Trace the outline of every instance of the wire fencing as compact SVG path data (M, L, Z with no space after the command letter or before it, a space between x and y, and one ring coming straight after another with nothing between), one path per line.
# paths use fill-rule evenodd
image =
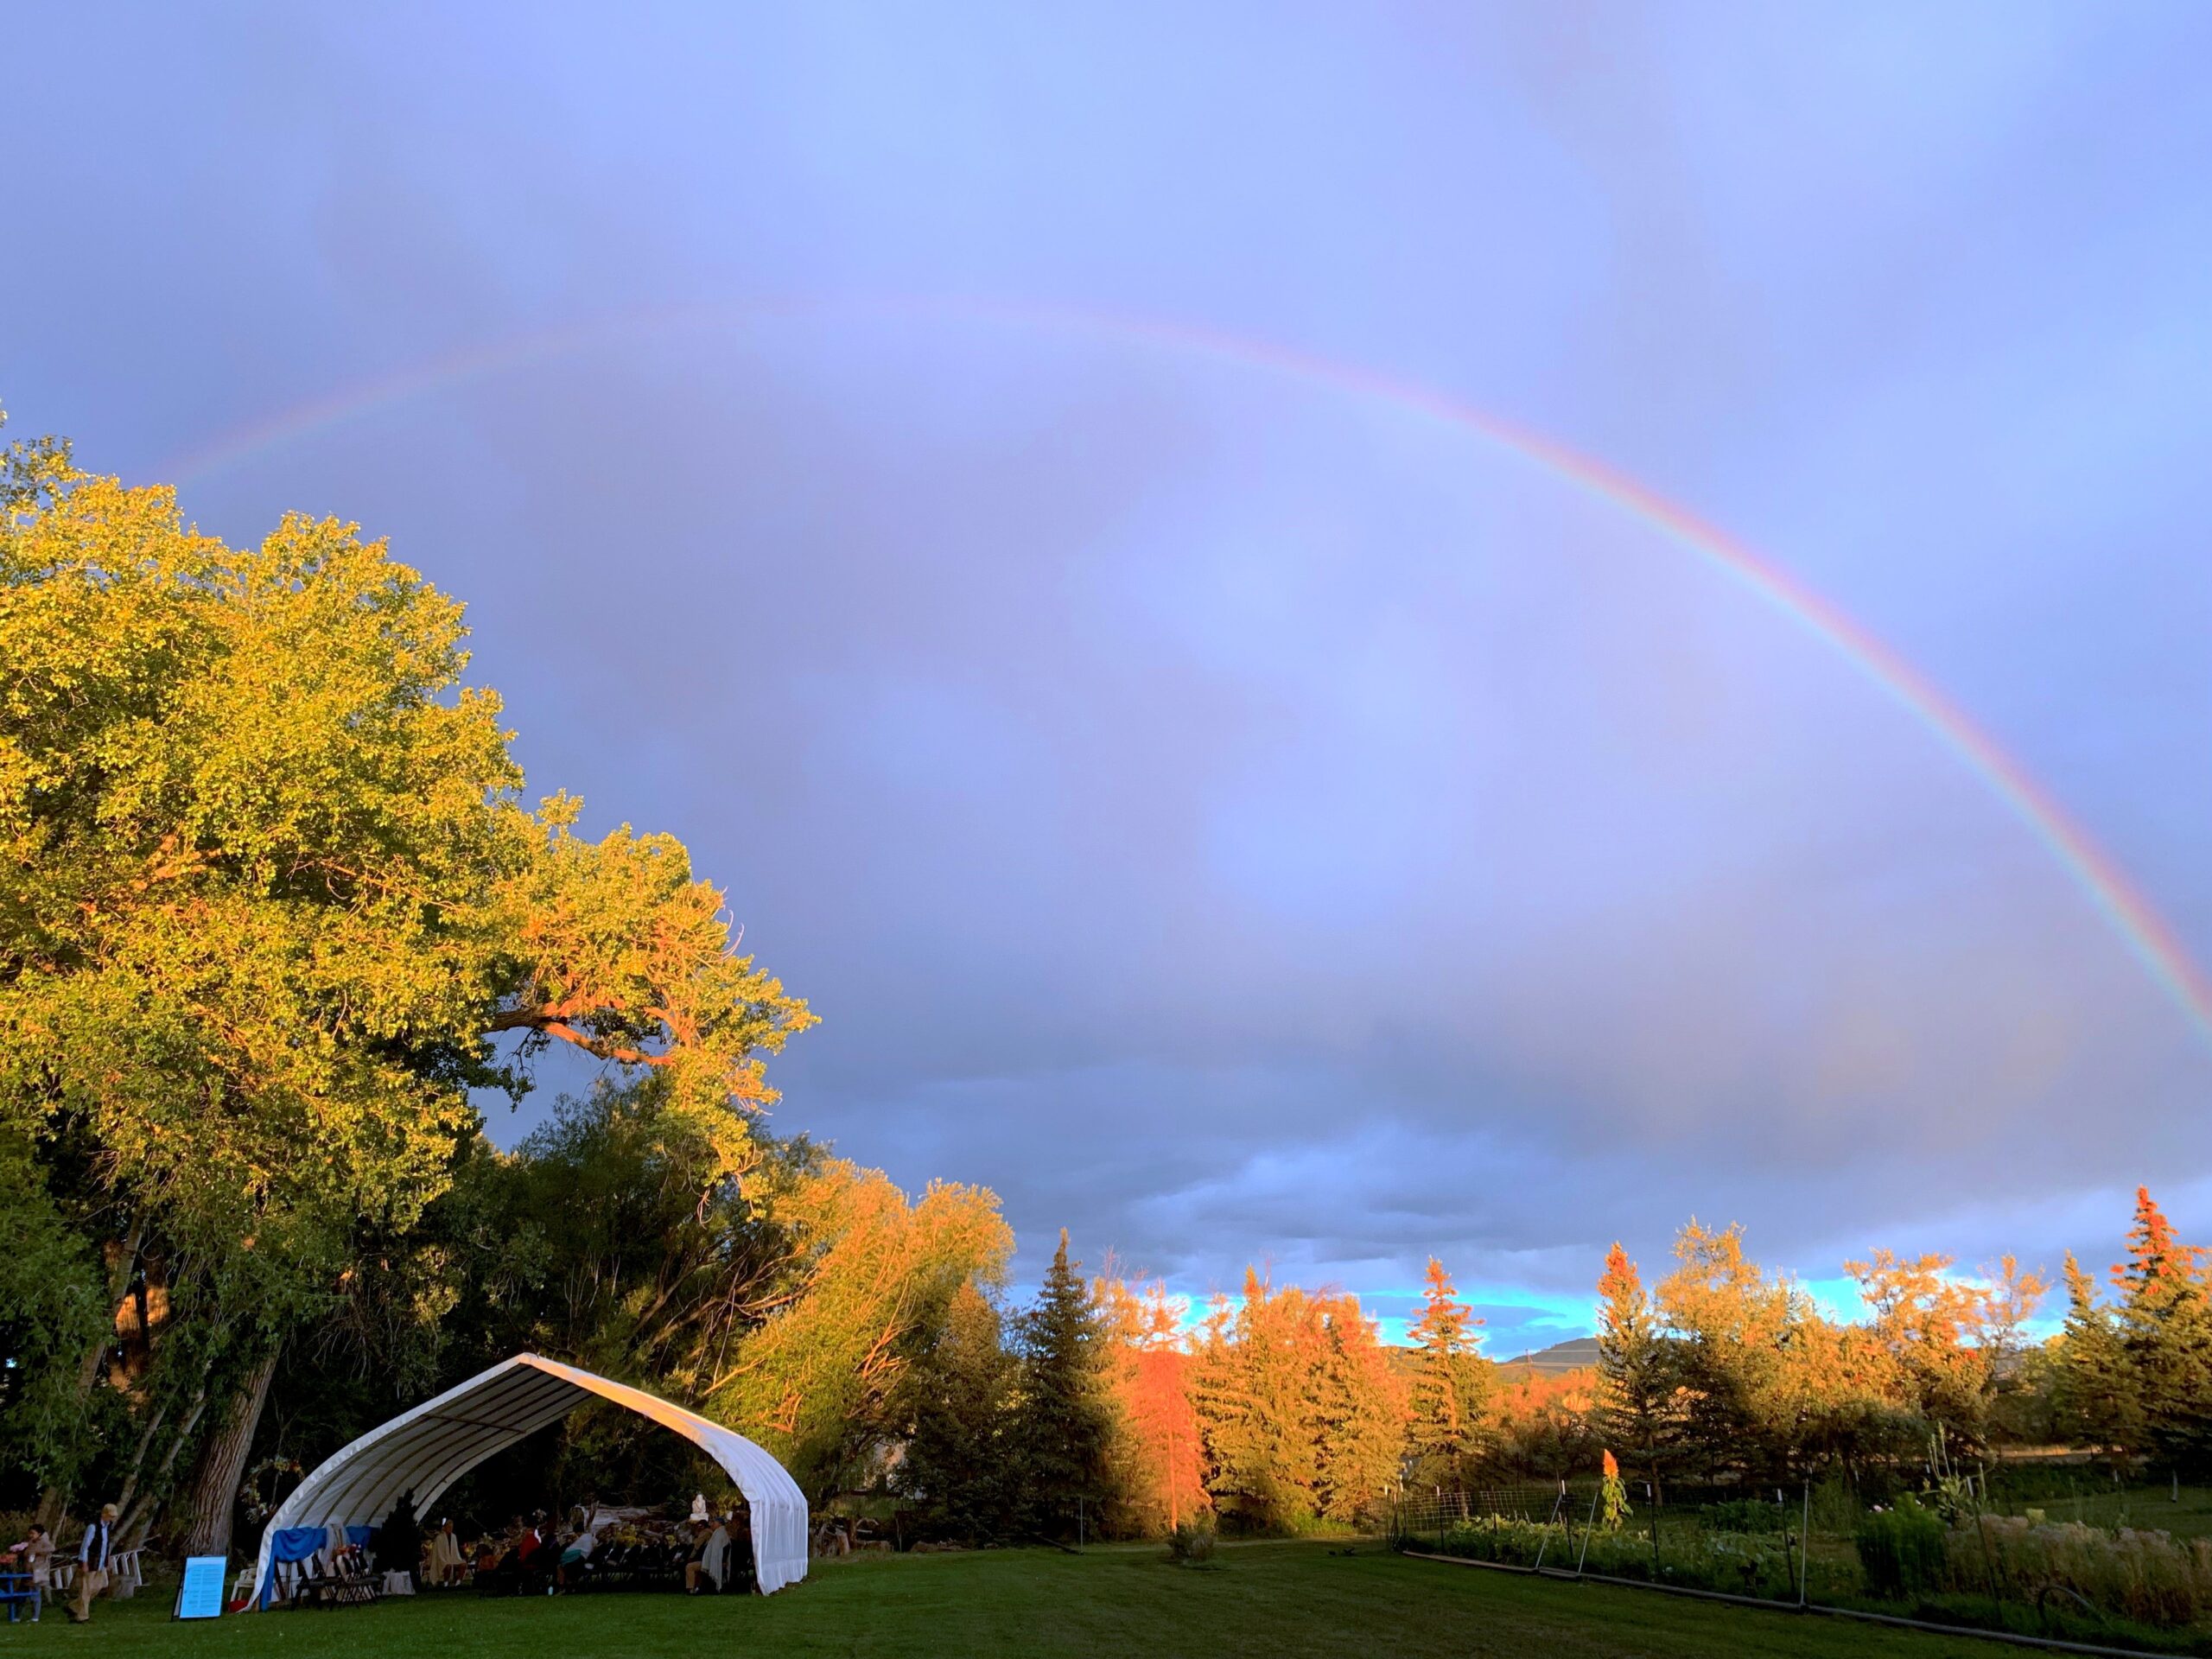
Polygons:
M1401 1549L1547 1575L1599 1579L1770 1605L1972 1629L2101 1651L2212 1653L2212 1539L2185 1535L2191 1515L2212 1523L2201 1507L2184 1510L2178 1492L2144 1491L2133 1508L2101 1487L2069 1502L2063 1491L2038 1501L1962 1476L1915 1491L1855 1487L1840 1478L1788 1487L1653 1485L1633 1477L1619 1484L1611 1504L1599 1479L1483 1485L1402 1493L1392 1513L1392 1540Z

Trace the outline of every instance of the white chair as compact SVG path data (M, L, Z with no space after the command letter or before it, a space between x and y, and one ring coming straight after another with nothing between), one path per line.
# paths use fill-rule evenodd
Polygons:
M131 1598L143 1584L141 1563L142 1546L113 1554L111 1559L107 1592L110 1598L119 1600Z

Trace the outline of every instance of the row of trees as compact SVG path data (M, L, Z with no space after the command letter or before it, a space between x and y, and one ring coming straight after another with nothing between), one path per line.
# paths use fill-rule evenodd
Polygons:
M1785 1275L1770 1275L1746 1256L1740 1228L1715 1230L1692 1222L1676 1240L1675 1269L1649 1291L1617 1244L1599 1285L1604 1430L1636 1466L1656 1474L1770 1483L1815 1466L1853 1469L1904 1454L1937 1422L1973 1442L2017 1427L2024 1324L2045 1292L2043 1281L2007 1258L1985 1283L1958 1279L1946 1256L1900 1257L1885 1249L1845 1266L1868 1311L1863 1321L1829 1319L1803 1287Z
M2051 1286L2009 1255L1976 1278L1959 1277L1946 1256L1901 1257L1885 1249L1845 1265L1866 1312L1859 1320L1830 1319L1795 1281L1766 1273L1746 1257L1740 1228L1716 1231L1692 1223L1676 1240L1675 1269L1650 1290L1617 1244L1599 1284L1600 1371L1592 1421L1599 1436L1654 1478L1764 1481L1912 1459L1935 1433L1955 1447L2063 1442L2190 1476L2212 1467L2212 1291L2202 1249L2182 1245L2147 1190L2139 1188L2126 1261L2112 1268L2107 1294L2069 1254L2064 1266L2068 1306L2063 1332L2046 1343L2031 1340L2026 1329Z
M1589 1473L1610 1449L1643 1479L1758 1489L1808 1476L1910 1477L1938 1440L1949 1457L2057 1441L2189 1477L2212 1471L2212 1272L2205 1250L2182 1244L2147 1192L2139 1192L2125 1260L2101 1287L2069 1256L2064 1330L2044 1341L2028 1331L2050 1286L2008 1256L1981 1274L1962 1277L1948 1257L1879 1251L1844 1265L1864 1307L1859 1318L1831 1318L1803 1286L1749 1259L1741 1230L1687 1225L1675 1242L1672 1269L1651 1287L1617 1244L1599 1281L1599 1365L1560 1375L1494 1364L1478 1353L1476 1325L1441 1264L1431 1262L1422 1312L1402 1349L1383 1346L1352 1296L1275 1285L1255 1273L1192 1325L1160 1285L1136 1290L1110 1274L1093 1282L1087 1314L1076 1307L1064 1241L1047 1287L1052 1321L1017 1320L1015 1351L1004 1351L999 1316L979 1297L966 1304L957 1343L926 1362L930 1400L893 1483L943 1531L995 1536L1047 1526L1077 1492L1109 1529L1154 1533L1202 1516L1269 1531L1369 1520L1400 1491ZM1024 1461L1027 1421L1084 1421L1089 1459Z
M1373 1520L1408 1478L1455 1481L1471 1476L1486 1453L1487 1364L1476 1352L1476 1320L1434 1262L1414 1350L1388 1348L1352 1295L1278 1285L1249 1271L1240 1298L1218 1297L1194 1329L1185 1329L1184 1305L1157 1283L1136 1287L1110 1272L1084 1287L1069 1260L1065 1234L1035 1308L1006 1319L982 1297L963 1298L941 1342L918 1363L913 1379L917 1407L889 1482L926 1527L973 1540L1071 1533L1084 1515L1098 1530L1143 1535L1218 1516L1247 1529L1285 1531Z

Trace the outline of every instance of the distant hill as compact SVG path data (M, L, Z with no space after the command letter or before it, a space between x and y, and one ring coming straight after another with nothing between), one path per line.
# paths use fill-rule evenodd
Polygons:
M1495 1362L1503 1366L1529 1369L1540 1374L1556 1374L1597 1366L1599 1357L1598 1340L1594 1336L1570 1338L1550 1346Z

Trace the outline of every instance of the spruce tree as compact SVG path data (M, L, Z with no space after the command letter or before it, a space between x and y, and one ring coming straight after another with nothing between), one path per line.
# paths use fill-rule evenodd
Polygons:
M1393 1370L1355 1295L1315 1298L1316 1323L1308 1386L1314 1395L1318 1459L1318 1513L1325 1519L1349 1525L1370 1523L1398 1484L1410 1408L1404 1383Z
M2128 1236L2129 1261L2113 1268L2111 1277L2122 1295L2114 1322L2140 1429L2141 1450L2170 1470L2194 1472L2212 1460L2212 1311L2200 1266L2202 1251L2178 1243L2170 1224L2145 1187L2138 1187L2134 1224Z
M1605 1258L1605 1271L1599 1282L1599 1421L1603 1435L1633 1463L1642 1462L1656 1486L1669 1429L1667 1407L1674 1391L1666 1340L1659 1332L1657 1317L1635 1266L1617 1240Z
M1421 1356L1414 1384L1413 1448L1420 1462L1417 1478L1430 1484L1465 1488L1478 1444L1484 1391L1484 1367L1477 1351L1478 1321L1469 1306L1456 1300L1454 1286L1440 1261L1432 1257L1427 1265L1423 1313L1408 1332Z
M2057 1395L2063 1426L2077 1442L2104 1447L2124 1457L2140 1451L2144 1440L2143 1412L2133 1360L2111 1310L2098 1300L2095 1283L2069 1251L2063 1261L2068 1306L2057 1353Z
M1049 1534L1076 1534L1079 1514L1095 1514L1106 1489L1110 1412L1106 1395L1106 1357L1100 1319L1068 1253L1068 1235L1064 1228L1035 1304L1020 1317L1020 1395L1014 1418L1014 1433L1029 1526Z
M1010 1467L1011 1412L1015 1384L1014 1358L1005 1351L1000 1312L971 1281L955 1294L943 1326L906 1379L911 1427L905 1453L894 1478L900 1492L919 1510L924 1527L938 1535L972 1542L993 1541L1008 1531L1017 1491Z

